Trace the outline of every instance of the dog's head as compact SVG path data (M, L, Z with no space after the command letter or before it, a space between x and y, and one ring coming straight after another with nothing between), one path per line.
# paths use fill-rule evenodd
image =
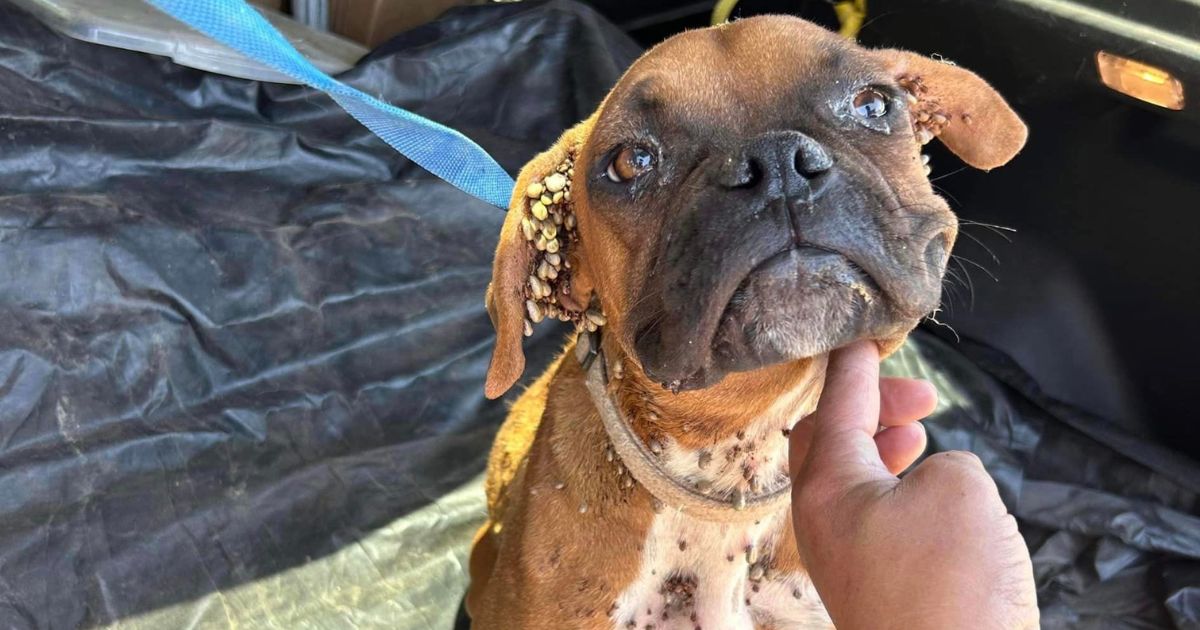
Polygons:
M886 351L897 347L919 320L939 306L943 273L956 235L957 220L927 179L920 148L934 136L968 164L985 170L1007 163L1024 144L1027 129L999 95L973 72L901 50L867 50L800 19L773 16L747 19L720 27L683 33L650 50L631 67L595 113L522 169L499 246L487 303L499 336L485 388L490 398L504 393L524 370L521 340L527 319L549 314L578 321L589 304L599 303L607 320L605 328L650 378L674 389L708 387L728 374L814 356L862 338L876 339ZM541 200L538 188L556 171L569 179L569 199ZM541 227L556 234L559 265L547 269ZM553 200L549 220L530 216L532 206Z

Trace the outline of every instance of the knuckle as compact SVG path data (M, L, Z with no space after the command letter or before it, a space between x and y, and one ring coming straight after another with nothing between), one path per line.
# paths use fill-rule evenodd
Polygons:
M982 461L976 454L968 451L959 451L957 450L938 453L931 456L927 459L939 468L943 468L957 470L967 473L975 472L987 474Z
M959 450L946 452L948 458L957 463L983 470L983 464L981 459L974 452Z
M928 466L931 474L944 480L964 491L975 492L989 491L993 493L997 493L995 482L987 471L979 457L973 453L965 451L949 451L931 455L921 466Z

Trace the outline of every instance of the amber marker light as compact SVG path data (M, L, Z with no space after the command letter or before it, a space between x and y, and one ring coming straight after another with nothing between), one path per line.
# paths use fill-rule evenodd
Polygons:
M1142 101L1171 110L1183 110L1185 102L1182 83L1175 77L1163 69L1100 50L1095 56L1101 80L1106 86L1116 91Z

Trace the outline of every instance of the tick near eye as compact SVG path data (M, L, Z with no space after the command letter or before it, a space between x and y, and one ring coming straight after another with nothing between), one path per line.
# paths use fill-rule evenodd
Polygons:
M637 145L623 147L613 158L608 167L606 173L608 178L615 183L621 183L628 182L641 175L653 169L656 161L654 155L646 148Z
M881 117L887 114L889 108L887 97L875 88L865 88L857 93L853 98L852 105L854 113L859 117L868 119Z

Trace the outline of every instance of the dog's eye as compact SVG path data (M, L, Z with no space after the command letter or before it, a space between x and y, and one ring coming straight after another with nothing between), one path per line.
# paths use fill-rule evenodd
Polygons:
M626 146L620 150L610 163L607 169L607 178L616 183L627 182L652 169L655 164L655 158L650 151L640 146Z
M888 111L888 102L886 97L876 89L872 88L865 88L856 94L852 102L854 113L861 118L878 118L884 116Z

